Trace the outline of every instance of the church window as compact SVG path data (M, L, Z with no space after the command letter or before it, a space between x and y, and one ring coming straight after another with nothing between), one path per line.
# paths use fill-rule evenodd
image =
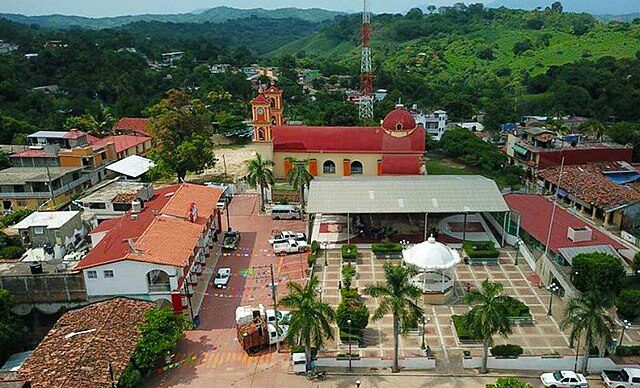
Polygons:
M330 160L328 160L323 163L323 174L335 174L336 170L336 167L334 162Z
M353 175L362 175L363 173L363 166L361 162L357 161L353 161L350 166L350 174Z

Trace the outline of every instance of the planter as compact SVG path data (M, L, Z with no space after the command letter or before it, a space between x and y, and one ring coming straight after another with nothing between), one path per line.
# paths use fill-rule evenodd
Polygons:
M339 361L348 361L350 358L353 361L359 360L362 358L358 355L354 354L351 357L351 358L347 355L340 355L336 356L336 360Z
M532 316L525 316L523 317L511 317L507 318L511 321L512 324L522 326L533 326L535 322Z
M456 340L460 346L475 346L482 345L483 341L480 339L474 339L466 337L462 337L462 338L458 335L458 331L456 327L454 320L458 318L453 318L456 317L462 318L459 316L453 315L451 321L451 326L454 336Z
M469 257L465 260L471 265L498 265L498 259L497 257L493 258L473 258Z
M375 259L401 259L404 257L403 256L402 252L373 252Z

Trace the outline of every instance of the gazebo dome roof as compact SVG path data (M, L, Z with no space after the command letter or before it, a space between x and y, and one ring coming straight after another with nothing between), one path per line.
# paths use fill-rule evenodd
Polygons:
M403 251L403 257L405 262L426 270L431 270L448 269L453 267L460 261L460 257L457 251L453 250L446 245L436 241L434 237L429 237L427 241L423 242Z

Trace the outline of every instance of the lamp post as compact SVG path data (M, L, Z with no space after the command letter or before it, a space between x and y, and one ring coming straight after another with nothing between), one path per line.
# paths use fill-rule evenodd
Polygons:
M623 341L625 331L631 328L631 322L630 322L626 319L622 321L622 330L620 339L619 344L619 346L621 346Z
M349 361L348 368L348 372L351 372L352 368L352 364L351 345L351 323L352 323L351 319L348 319L347 322L348 326L349 338L348 347L349 345L349 352L348 363Z
M225 205L226 203L225 210L226 214L228 231L231 231L232 229L230 225L230 221L229 206L230 199L227 195L227 197L225 197Z
M328 242L327 241L323 241L322 243L321 241L321 246L323 250L324 256L324 267L326 268L328 266L327 255Z
M422 325L422 329L421 348L422 350L426 350L425 334L426 330L426 324L428 324L430 320L424 316L421 316L420 320Z
M361 383L360 379L357 379L355 383L356 383L356 387L359 388L361 384Z
M555 282L553 282L547 286L547 289L550 293L550 297L548 311L547 315L550 316L552 315L552 306L553 296L559 289L559 288Z
M518 239L515 244L516 249L515 258L515 266L518 266L518 260L520 247L522 243L522 240L520 239Z

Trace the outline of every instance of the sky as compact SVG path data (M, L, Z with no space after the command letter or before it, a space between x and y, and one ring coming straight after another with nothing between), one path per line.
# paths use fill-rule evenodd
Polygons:
M261 0L0 0L0 13L16 13L28 15L39 15L56 14L75 15L91 17L101 17L148 13L153 14L185 13L198 9L205 9L220 6L226 6L240 8L264 8L271 9L287 7L310 8L319 8L343 11L359 11L362 7L362 0L275 0L268 2ZM389 12L405 12L413 6L424 6L428 4L439 6L452 4L461 0L372 0L372 11L376 13ZM490 2L487 0L475 0L472 2Z

